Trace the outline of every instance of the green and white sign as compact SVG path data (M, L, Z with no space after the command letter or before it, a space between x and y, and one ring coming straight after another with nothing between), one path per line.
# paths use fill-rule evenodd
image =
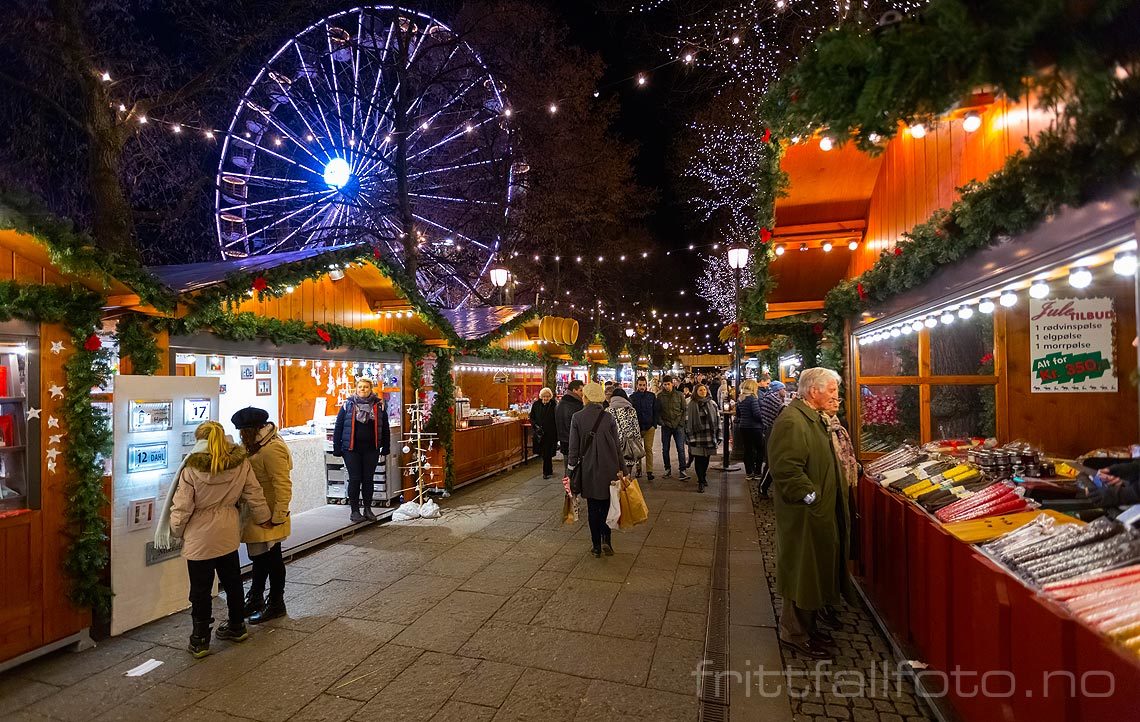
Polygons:
M1117 392L1118 380L1115 365L1115 315L1111 298L1054 299L1030 299L1030 345L1032 377L1031 390L1036 393L1065 392Z

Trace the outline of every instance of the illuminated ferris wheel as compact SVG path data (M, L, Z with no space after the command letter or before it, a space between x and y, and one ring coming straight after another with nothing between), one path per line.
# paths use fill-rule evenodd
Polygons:
M426 15L388 6L366 6L329 16L288 40L259 71L243 95L225 137L217 176L216 221L222 255L234 257L370 243L386 256L403 262L407 249L415 248L418 285L432 301L447 307L463 306L487 290L486 273L497 251L524 163L512 159L508 108L497 83L473 48L445 25Z

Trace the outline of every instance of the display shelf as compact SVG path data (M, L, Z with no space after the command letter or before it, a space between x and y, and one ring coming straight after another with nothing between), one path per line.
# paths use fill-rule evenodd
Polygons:
M26 446L22 445L15 445L11 446L0 446L0 453L9 452L22 451L26 449Z
M26 403L26 397L17 397L0 397L0 404L11 403Z

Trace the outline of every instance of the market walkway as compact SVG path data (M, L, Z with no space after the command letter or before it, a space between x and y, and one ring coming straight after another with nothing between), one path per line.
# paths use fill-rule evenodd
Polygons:
M543 481L534 461L528 467L461 491L446 502L442 520L379 526L290 563L288 590L289 617L256 630L245 644L213 643L214 654L195 663L184 649L190 625L186 612L158 621L79 654L59 653L8 673L0 682L0 719L23 720L390 720L696 720L699 712L697 682L709 639L709 659L716 659L717 629L727 631L729 671L784 669L763 559L771 544L757 535L765 525L765 501L756 513L740 472L731 474L723 501L718 474L705 495L695 493L695 481L660 480L645 486L651 522L614 537L615 557L591 558L586 526L564 527L559 519L563 491L557 481ZM754 677L746 675L727 688L731 720L793 720L824 719L897 719L913 712L892 700L836 705L834 700L790 700L784 684L744 689ZM885 649L865 617L848 610L851 636L836 635L850 657L879 658ZM715 560L727 561L728 609L709 605L726 578L713 573ZM141 677L125 677L123 673L153 658L164 663ZM705 710L708 719L725 710L712 705ZM803 666L789 657L790 670Z

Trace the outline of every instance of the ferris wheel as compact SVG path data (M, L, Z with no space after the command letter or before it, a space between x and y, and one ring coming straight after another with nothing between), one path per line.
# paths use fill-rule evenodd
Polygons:
M512 157L509 108L503 97L504 86L493 78L474 49L448 27L427 15L389 6L366 6L331 15L290 38L261 68L241 98L224 140L217 176L216 223L221 253L228 258L368 243L388 257L404 263L409 248L417 255L416 282L427 297L443 307L459 307L471 302L488 289L487 271L496 255L526 164Z

